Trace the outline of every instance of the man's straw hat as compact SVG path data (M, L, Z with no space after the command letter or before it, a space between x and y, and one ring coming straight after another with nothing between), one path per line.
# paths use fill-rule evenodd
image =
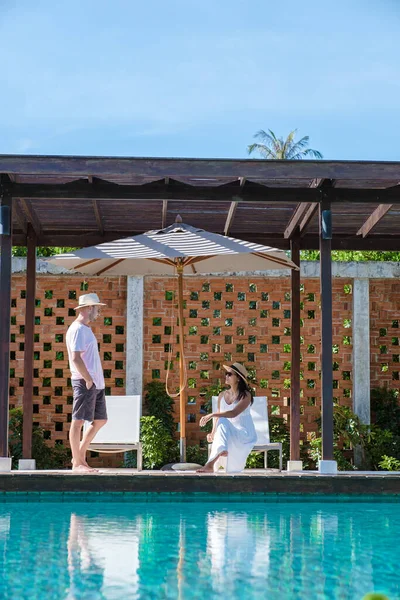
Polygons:
M74 310L78 310L79 309L90 306L108 306L105 304L100 302L98 295L95 293L88 293L90 294L86 294L79 296L78 302L78 306L74 308Z

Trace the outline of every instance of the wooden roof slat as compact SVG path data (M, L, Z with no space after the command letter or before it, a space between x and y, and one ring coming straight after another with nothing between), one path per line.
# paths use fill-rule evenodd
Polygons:
M284 232L284 238L290 239L298 229L303 218L309 209L311 203L300 203L296 208Z
M23 212L21 208L20 202L18 198L14 198L13 201L13 213L14 213L18 223L20 227L26 236L28 227L26 219Z
M362 235L363 239L372 232L372 231L385 215L390 211L393 206L392 204L380 204L374 211L359 230L357 231L357 235Z
M230 229L234 219L238 203L237 201L233 201L235 202L231 202L226 220L224 228L224 235L228 235Z
M30 200L24 198L20 198L20 202L23 210L27 218L27 221L31 224L36 236L38 237L42 234L42 229L41 224L37 216Z
M25 244L28 225L33 224L40 245L72 245L83 246L159 228L172 222L176 214L181 214L184 221L197 227L265 243L287 249L290 238L295 232L301 232L300 243L302 247L318 247L318 221L314 215L322 199L330 200L333 220L333 247L347 249L397 249L400 224L400 162L342 161L290 161L135 158L29 156L0 156L0 184L12 195L15 208L13 243ZM391 206L390 219L383 216L383 205Z
M93 210L95 215L95 219L100 233L102 235L104 235L104 225L102 219L101 212L100 214L99 204L97 199L92 199L93 206Z

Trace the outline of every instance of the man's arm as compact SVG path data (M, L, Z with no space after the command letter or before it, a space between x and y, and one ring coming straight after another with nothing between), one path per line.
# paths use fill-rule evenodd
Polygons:
M71 359L72 364L86 382L86 386L89 390L93 385L93 381L85 365L81 356L81 352L77 351L73 351Z

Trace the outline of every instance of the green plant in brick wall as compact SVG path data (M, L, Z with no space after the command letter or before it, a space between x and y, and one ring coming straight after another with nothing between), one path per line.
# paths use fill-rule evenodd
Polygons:
M167 393L165 388L165 384L159 381L150 381L145 387L144 412L146 416L153 416L160 420L169 434L174 437L176 426L173 415L174 411L174 402Z
M159 469L165 464L179 460L178 444L174 441L161 420L153 416L145 416L141 418L141 432L140 437L142 445L143 457L143 464L145 469Z
M38 469L50 469L65 468L70 465L71 455L69 448L59 445L50 448L46 443L43 436L43 429L40 427L34 427L32 433L32 458L36 460L36 465ZM10 411L9 420L9 450L12 460L14 469L18 466L18 462L22 457L23 412L21 408L15 408Z

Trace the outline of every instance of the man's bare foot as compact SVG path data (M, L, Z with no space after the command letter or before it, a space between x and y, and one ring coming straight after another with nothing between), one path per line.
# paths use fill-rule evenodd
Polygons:
M72 470L76 470L78 467L82 466L84 467L91 472L99 472L98 469L96 469L92 467L90 467L86 461L87 460L81 460L80 464L75 467L75 463L74 459L71 460L72 466Z
M81 464L82 465L76 465L78 466L73 465L72 470L73 472L80 473L95 473L99 472L95 469L93 469L85 465Z

